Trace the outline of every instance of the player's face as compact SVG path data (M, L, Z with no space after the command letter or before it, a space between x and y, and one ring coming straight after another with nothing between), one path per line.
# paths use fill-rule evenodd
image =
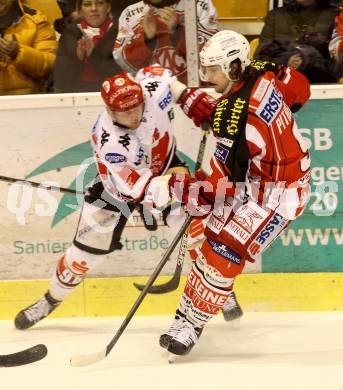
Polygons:
M100 26L104 22L110 11L110 5L109 1L103 0L83 0L81 6L81 14L82 16L90 26L96 28Z
M140 124L142 119L144 106L144 103L142 103L138 106L125 111L119 112L121 111L114 111L108 108L107 109L109 114L114 122L133 130L139 127Z
M223 93L226 89L230 81L223 71L220 65L214 65L214 66L210 66L206 67L203 68L203 72L207 80L210 82L217 93Z

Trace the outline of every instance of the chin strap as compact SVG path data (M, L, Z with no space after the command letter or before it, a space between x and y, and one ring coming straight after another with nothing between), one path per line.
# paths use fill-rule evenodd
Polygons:
M230 92L231 89L236 82L237 84L237 81L232 81L234 80L229 79L229 82L223 93L223 95L225 95Z

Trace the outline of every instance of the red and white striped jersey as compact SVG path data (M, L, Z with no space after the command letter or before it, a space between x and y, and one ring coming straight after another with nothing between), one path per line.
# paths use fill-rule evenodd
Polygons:
M122 127L114 123L106 111L101 114L93 128L92 135L92 143L99 173L105 190L112 196L121 201L137 201L144 195L144 191L151 178L164 173L168 168L173 158L176 146L173 134L173 123L174 115L172 105L172 97L169 84L176 79L169 71L157 65L143 68L137 73L136 78L140 83L143 91L145 105L142 120L138 128L133 130Z
M310 176L310 160L308 148L299 131L292 112L300 108L308 99L310 95L310 85L306 78L298 72L290 68L268 62L253 62L252 66L256 71L256 77L240 82L234 86L228 95L222 97L217 103L212 116L212 129L217 139L216 150L211 161L212 173L208 179L214 187L213 197L220 190L220 186L228 186L228 181L235 185L225 191L227 195L233 196L238 183L242 183L250 197L266 207L276 211L284 217L291 220L301 213L306 203Z
M139 68L152 64L157 63L166 68L170 69L175 76L182 82L186 82L187 73L186 68L186 53L184 23L184 0L181 0L173 6L176 11L177 27L173 35L166 31L166 26L156 18L157 28L158 33L155 38L149 41L146 40L143 27L141 22L143 17L151 7L142 1L133 4L124 9L119 18L119 30L113 52L113 57L122 69L135 74ZM217 15L216 10L211 0L197 0L197 25L199 48L213 35L217 32ZM156 14L156 9L152 8Z

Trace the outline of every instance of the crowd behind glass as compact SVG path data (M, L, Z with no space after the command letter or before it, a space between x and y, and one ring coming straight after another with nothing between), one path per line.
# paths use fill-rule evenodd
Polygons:
M29 0L0 0L0 95L12 95L50 92L86 92L99 91L102 79L124 70L135 74L140 68L157 62L173 71L180 81L187 82L187 75L183 0L144 0L136 2L125 0L56 0L63 16L51 24L43 13L32 8ZM268 60L288 65L304 73L311 83L343 83L343 11L338 0L284 0L283 6L275 8L267 13L260 35L254 39L253 58L261 60ZM215 0L197 0L197 26L199 49L218 29Z

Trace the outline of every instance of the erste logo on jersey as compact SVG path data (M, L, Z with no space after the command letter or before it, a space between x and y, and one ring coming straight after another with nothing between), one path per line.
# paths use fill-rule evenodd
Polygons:
M172 101L172 94L170 89L167 89L163 96L158 100L158 104L159 106L163 111L166 107L170 106L169 105Z
M283 98L281 93L277 90L273 79L270 84L269 91L265 95L257 111L256 110L256 115L262 119L265 123L269 125L276 117L280 111L283 105Z
M253 256L254 256L260 253L269 246L271 242L275 239L286 225L288 220L283 217L279 214L275 213L269 220L265 226L250 245L248 248L248 252Z

